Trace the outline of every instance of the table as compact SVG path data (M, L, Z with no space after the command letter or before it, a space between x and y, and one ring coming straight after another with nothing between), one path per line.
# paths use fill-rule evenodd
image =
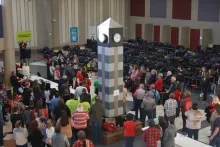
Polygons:
M32 74L30 78L29 78L31 81L38 80L38 81L41 80L45 82L46 83L50 83L51 87L52 90L53 88L57 90L58 92L58 83L56 83L47 79L33 75ZM71 87L70 88L70 93L71 93L75 94L75 90Z
M177 136L175 138L175 145L179 146L180 147L212 147L208 145L203 143L190 138L179 133L177 133ZM150 127L146 127L141 129L143 130L141 131L145 131L144 130L149 128Z

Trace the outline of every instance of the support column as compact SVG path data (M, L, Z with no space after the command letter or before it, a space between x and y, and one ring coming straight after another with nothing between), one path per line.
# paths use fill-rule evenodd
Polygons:
M3 21L4 43L4 47L5 45L4 52L4 75L5 83L8 87L10 84L10 76L12 71L15 71L15 50L13 41L14 37L13 19L12 12L12 0L3 0L2 7Z

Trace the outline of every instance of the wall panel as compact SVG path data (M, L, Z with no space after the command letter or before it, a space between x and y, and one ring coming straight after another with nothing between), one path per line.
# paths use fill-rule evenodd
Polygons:
M154 41L160 41L160 26L156 25L154 27Z
M179 27L171 27L171 43L175 45L178 45L179 43Z
M181 36L180 45L182 45L187 48L191 47L190 46L190 28L188 27L182 27L181 30Z
M212 30L210 29L203 29L202 32L203 30L202 37L202 45L201 43L202 48L206 48L209 44L212 44Z
M136 24L136 37L141 36L142 36L142 24Z
M167 0L150 0L150 15L151 17L160 18L166 18L167 8Z
M154 28L153 24L145 24L145 30L144 37L145 35L144 39L149 41L153 41L153 34L154 30L153 32Z
M161 42L168 43L172 42L171 41L171 26L169 25L163 25L162 27L162 31L161 36L162 34L162 38Z
M144 17L145 15L145 0L130 0L130 16L137 16Z
M198 20L201 21L219 22L220 5L220 1L218 0L198 0L199 4L198 2Z
M173 0L172 18L175 19L187 20L191 20L191 12L192 6L191 8L192 4L192 0Z
M195 50L200 43L200 30L198 29L191 29L190 32L190 49Z

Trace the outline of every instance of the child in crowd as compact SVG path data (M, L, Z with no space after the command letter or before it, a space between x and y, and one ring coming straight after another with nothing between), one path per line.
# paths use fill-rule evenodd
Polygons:
M50 118L47 122L47 124L46 128L47 126L46 131L46 146L48 147L52 147L52 143L51 138L52 140L52 136L54 133L54 127L52 125L52 121Z
M13 130L14 137L16 142L16 146L19 147L29 147L27 146L28 140L27 141L28 134L27 129L22 127L22 121L20 120L18 120L15 125L15 128Z
M124 135L125 143L125 147L133 147L134 139L135 139L136 123L134 121L134 115L129 113L128 113L126 117L126 120L128 121L124 122Z
M52 146L55 147L70 147L70 146L67 136L63 133L61 132L61 128L60 126L56 126L55 128L55 132L52 136L51 142L52 140Z
M31 111L30 107L26 106L25 109L24 113L26 128L28 129L30 124L32 120L32 109Z

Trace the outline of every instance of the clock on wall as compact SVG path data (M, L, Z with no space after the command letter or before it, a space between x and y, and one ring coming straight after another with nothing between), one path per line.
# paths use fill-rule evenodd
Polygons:
M113 36L113 38L114 42L119 43L120 42L122 37L121 36L119 33L115 33Z

